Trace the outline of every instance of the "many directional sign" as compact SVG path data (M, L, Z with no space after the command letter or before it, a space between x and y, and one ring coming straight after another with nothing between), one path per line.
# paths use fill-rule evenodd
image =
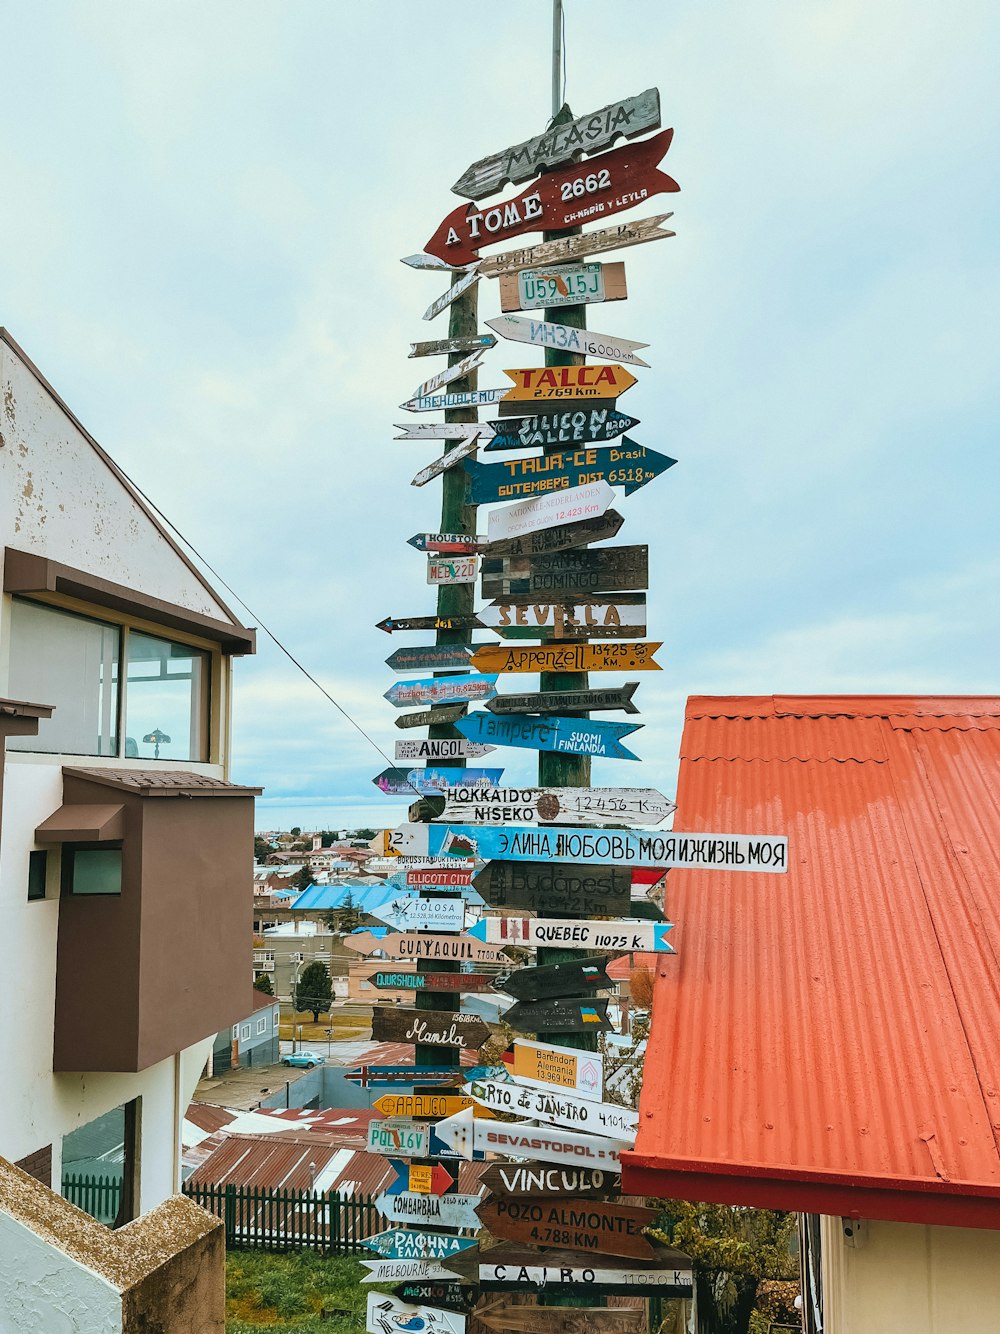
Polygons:
M479 1178L480 1185L486 1189L506 1196L547 1195L570 1196L616 1194L620 1183L615 1175L605 1170L573 1166L554 1166L532 1163L492 1162L484 1169Z
M611 1255L643 1260L654 1259L656 1252L642 1232L659 1218L660 1210L577 1199L551 1200L543 1195L513 1200L497 1198L479 1206L478 1215L482 1223L495 1238L544 1246L566 1245L583 1254Z
M384 661L395 672L446 670L453 668L468 668L470 655L476 650L472 644L462 645L434 645L403 647L397 649ZM441 758L429 754L426 758ZM424 756L415 756L412 758L424 758Z
M555 265L536 270L525 270L499 276L500 309L505 312L624 300L628 296L625 267L621 261L604 265L597 263Z
M503 773L503 769L456 769L451 771L431 768L413 769L389 767L371 780L381 791L389 795L444 795L453 783L460 782L496 784Z
M594 518L581 520L526 533L522 536L490 543L483 543L482 550L485 557L511 556L518 559L567 550L594 542L607 540L616 536L624 521L623 517L614 510L610 510Z
M474 436L456 445L417 473L411 481L411 486L422 487L434 478L457 464L465 458L473 453L478 446L479 436Z
M631 701L639 682L632 682L620 687L615 687L562 691L545 691L517 695L513 694L500 696L486 702L487 711L499 714L509 714L593 711L622 711L634 715L640 711Z
M556 964L520 968L495 980L494 985L496 989L520 999L530 1000L547 997L572 996L603 989L612 989L615 985L606 974L607 960L601 956Z
M481 1198L477 1195L459 1194L443 1195L407 1191L396 1193L384 1193L376 1199L376 1206L389 1222L428 1224L451 1228L476 1228L480 1225L475 1210Z
M565 399L595 400L599 401L616 399L636 383L636 377L619 365L591 363L583 365L537 367L505 369L504 373L514 382L514 388L508 390L502 401L501 418L506 415L505 406L514 403L513 416L525 412L524 404L550 407Z
M474 273L477 277L496 277L549 264L569 262L593 255L675 236L674 232L660 227L673 213L665 213L573 236L561 238L498 254L481 261Z
M556 919L507 917L483 919L470 929L469 934L484 941L523 948L552 947L566 949L660 952L675 953L667 940L667 934L674 924L625 920L611 921L567 921Z
M645 589L648 585L648 545L635 545L589 549L573 549L530 556L486 556L482 562L482 592L484 597L499 599L512 596L538 598L546 596L572 597Z
M446 804L440 818L445 822L469 824L511 823L522 824L579 824L582 820L597 825L657 825L675 810L675 804L653 789L631 788L580 788L558 789L464 786L457 785L448 789Z
M392 835L397 851L427 856L447 855L453 847L455 855L470 856L469 849L481 858L520 861L548 860L557 863L581 863L669 869L719 869L731 871L783 873L787 871L787 838L783 836L652 831L620 829L607 831L579 828L541 829L517 826L496 829L453 825L402 825Z
M629 908L631 892L631 873L628 867L558 867L545 862L506 862L494 861L487 864L474 878L475 888L491 906L499 908L526 908L535 912L565 914L575 916L597 915L614 917L624 914Z
M553 998L529 1002L517 1002L504 1013L502 1021L517 1031L539 1034L550 1033L592 1032L606 1031L613 1027L607 1015L608 1000L589 998Z
M432 320L479 281L480 273L476 266L465 273L444 293L434 300L424 313L422 318L426 321ZM588 251L585 253L596 253L596 251Z
M663 1250L653 1262L632 1261L599 1268L592 1259L571 1251L550 1250L543 1253L534 1248L503 1242L481 1257L478 1268L480 1288L490 1291L544 1291L548 1294L563 1292L577 1297L589 1295L619 1295L642 1296L651 1294L669 1298L690 1297L693 1292L693 1274L690 1258L675 1250Z
M463 704L440 706L399 716L394 720L397 728L406 729L453 722L464 716L467 705Z
M424 246L424 252L454 266L473 263L481 246L502 242L530 231L562 231L575 227L582 221L610 217L659 193L679 191L679 184L656 166L669 149L674 131L668 129L644 141L611 150L587 162L550 172L518 195L481 212L462 204L447 215Z
M385 1258L396 1259L439 1259L458 1254L462 1251L476 1246L477 1242L471 1238L461 1238L431 1231L419 1232L393 1228L369 1236L361 1240L362 1245L377 1252Z
M603 447L591 446L526 458L506 459L493 465L466 458L462 465L472 480L471 500L476 504L492 504L512 500L525 500L552 492L553 488L567 489L602 480L610 486L622 486L628 495L646 485L675 464L677 460L648 449L625 435L618 444Z
M366 1317L366 1334L398 1334L402 1331L418 1331L422 1334L464 1334L466 1327L466 1317L456 1312L403 1302L394 1296L373 1292L368 1294Z
M508 314L486 322L489 326L508 340L614 361L623 364L648 368L648 363L637 356L637 349L648 347L648 343L623 338L546 320L520 319Z
M495 345L498 339L492 334L483 334L448 338L440 340L411 343L411 349L408 355L410 359L425 356L467 353L478 349L487 350Z
M477 647L470 664L478 670L499 673L557 671L629 671L662 670L653 656L663 642L642 643L554 644L524 647L505 645L485 645Z
M505 417L488 423L494 434L485 443L485 451L519 450L536 447L574 446L594 443L601 444L617 438L639 423L638 419L616 410L611 404L562 403L553 408L530 415Z
M583 1130L634 1143L639 1119L638 1112L609 1103L595 1102L561 1090L522 1086L512 1081L485 1080L468 1083L464 1087L481 1105L495 1112L499 1111L550 1123L562 1124L574 1129Z
M611 722L577 718L562 718L554 716L497 716L478 712L455 721L456 728L471 740L488 742L518 748L630 760L640 758L620 744L620 739L639 729L643 724Z
M506 396L506 391L501 388L469 391L446 392L442 394L433 394L407 400L398 406L403 409L413 412L438 411L464 407L480 408L499 402Z
M481 993L493 990L493 976L485 973L411 973L382 970L369 975L368 982L378 990L430 991L439 992Z
M474 615L467 615L442 617L433 615L416 617L386 617L375 627L389 634L399 631L412 630L462 630L483 626Z
M430 1010L416 1010L394 1007L374 1007L372 1018L372 1037L375 1042L395 1043L399 1042L448 1047L477 1049L490 1039L490 1030L486 1023L477 1015L460 1012Z
M487 536L490 544L509 539L521 538L530 533L584 519L596 519L608 510L614 498L614 491L607 481L599 480L544 495L491 511L488 520Z
M349 948L366 955L379 951L389 958L402 959L427 959L435 961L468 961L485 963L510 962L502 952L468 936L438 936L412 933L375 936L369 931L345 935L342 942Z
M463 761L482 757L492 752L496 748L467 742L464 738L438 738L422 740L404 740L396 741L394 747L394 757L396 761L441 761L448 760Z
M418 894L400 894L385 904L370 910L371 914L394 929L423 931L427 930L462 931L465 924L465 904L461 898L423 898Z
M471 1159L473 1152L504 1153L536 1161L563 1163L599 1168L611 1172L620 1172L620 1152L629 1146L624 1141L579 1134L565 1130L545 1127L530 1127L475 1119L470 1108L438 1123L436 1133L462 1157Z
M453 192L475 201L497 192L509 181L514 184L529 180L544 168L550 168L572 160L580 153L592 154L609 147L620 136L628 139L660 127L659 91L651 87L640 94L609 104L597 111L549 129L545 133L474 162L452 187Z
M431 1132L429 1124L423 1124L389 1121L370 1121L368 1128L368 1151L392 1156L424 1158L430 1153Z

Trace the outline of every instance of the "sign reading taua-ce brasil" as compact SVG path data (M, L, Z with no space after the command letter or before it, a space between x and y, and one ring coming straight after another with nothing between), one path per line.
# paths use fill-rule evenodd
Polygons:
M389 838L396 852L428 856L448 855L477 856L482 859L523 860L680 869L718 868L726 870L783 873L787 871L787 838L782 836L671 832L518 826L507 827L407 824L399 826Z

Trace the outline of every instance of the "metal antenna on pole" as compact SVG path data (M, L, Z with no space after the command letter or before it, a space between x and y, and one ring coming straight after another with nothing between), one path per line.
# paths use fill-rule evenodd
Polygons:
M563 0L553 0L552 15L552 56L551 79L551 115L554 119L562 107L562 78L563 10Z

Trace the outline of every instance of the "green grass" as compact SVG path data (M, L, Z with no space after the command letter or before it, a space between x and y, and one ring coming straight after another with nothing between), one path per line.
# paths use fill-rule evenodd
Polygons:
M300 1334L355 1334L365 1328L367 1286L360 1283L364 1270L356 1260L346 1257L326 1259L310 1251L281 1254L229 1251L226 1265L227 1334L271 1334L279 1330L293 1330ZM322 1319L323 1308L346 1312L332 1318Z

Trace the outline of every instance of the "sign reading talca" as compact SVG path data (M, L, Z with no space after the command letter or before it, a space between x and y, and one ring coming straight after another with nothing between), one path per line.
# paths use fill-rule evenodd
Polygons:
M555 671L627 671L662 670L653 656L663 642L647 643L566 644L519 647L504 645L484 645L476 648L471 663L477 670L499 673Z
M622 435L626 431L639 424L639 420L610 407L599 407L593 404L572 406L563 403L558 407L531 415L505 417L490 423L495 429L493 435L485 440L485 451L520 450L539 446L576 445L607 442Z
M622 367L614 364L594 364L584 365L505 369L504 373L514 382L514 387L505 394L501 404L518 404L514 416L523 411L522 404L548 403L560 399L599 400L616 399L636 383L636 377Z
M485 322L507 339L537 346L552 348L607 360L612 359L622 364L648 367L648 363L636 355L637 350L650 344L543 320L520 319L507 315Z
M680 190L676 180L656 168L669 149L673 135L671 128L639 143L623 145L584 163L553 171L513 198L479 212L462 204L447 215L424 246L424 252L455 266L475 262L481 247L498 243L531 231L562 231L636 207L656 194Z
M500 303L504 312L545 308L549 309L572 305L611 302L627 299L627 283L624 263L617 261L609 264L594 263L557 265L535 270L523 269L515 273L501 275L499 279Z
M478 200L497 192L508 182L515 184L528 180L542 170L571 160L579 153L591 154L610 147L619 136L629 139L657 128L661 125L659 91L651 87L640 94L609 104L599 110L550 129L545 133L479 160L468 167L452 188L455 193L470 199Z

